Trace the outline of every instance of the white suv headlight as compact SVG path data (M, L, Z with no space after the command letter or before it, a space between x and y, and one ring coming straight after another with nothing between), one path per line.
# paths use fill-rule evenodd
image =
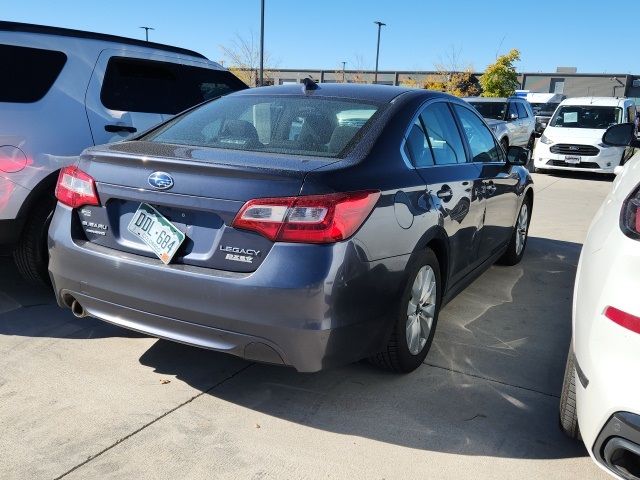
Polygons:
M552 144L553 142L552 140L547 137L544 134L540 137L540 141L545 144Z

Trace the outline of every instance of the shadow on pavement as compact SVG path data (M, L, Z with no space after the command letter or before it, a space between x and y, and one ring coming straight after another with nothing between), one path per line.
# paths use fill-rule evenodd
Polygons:
M73 316L70 310L62 309L57 306L53 292L47 287L30 284L22 279L10 257L6 256L0 256L0 335L9 335L31 337L41 337L83 339L114 337L140 337L141 335L92 318L84 318L80 319Z
M606 182L612 182L615 178L615 174L601 174L589 172L555 170L551 170L542 174L554 177L587 180L593 181Z
M205 391L212 396L261 413L322 430L357 436L417 449L460 454L513 458L552 459L587 456L583 446L567 439L559 432L557 405L571 327L571 292L581 245L540 238L531 238L524 261L516 267L493 267L443 310L434 345L423 367L409 375L401 376L379 371L364 362L313 374L299 374L290 369L256 364L220 385ZM140 358L140 362L159 373L173 375L201 390L210 365L229 362L228 356L159 340Z

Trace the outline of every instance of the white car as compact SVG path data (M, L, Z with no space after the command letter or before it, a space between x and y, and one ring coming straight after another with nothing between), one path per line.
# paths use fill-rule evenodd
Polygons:
M603 469L622 479L640 479L640 209L640 161L631 161L621 168L610 193L593 220L582 250L577 273L573 303L573 326L572 345L568 357L560 405L560 423L565 433L576 439L581 437L591 456ZM603 140L613 146L636 144L633 124L622 124L608 129Z
M196 52L177 47L103 34L37 25L0 21L0 63L5 66L0 86L0 247L12 247L18 269L28 280L48 282L46 234L55 203L54 189L60 169L74 162L86 147L125 139L136 132L141 132L185 109L211 98L247 87L230 72Z
M622 147L611 147L602 143L602 136L609 126L621 123L634 122L637 109L633 100L624 98L604 97L580 97L563 100L557 108L543 134L536 144L533 154L534 161L532 171L544 172L550 170L586 171L601 173L613 173L616 167L623 164L631 156L633 149Z

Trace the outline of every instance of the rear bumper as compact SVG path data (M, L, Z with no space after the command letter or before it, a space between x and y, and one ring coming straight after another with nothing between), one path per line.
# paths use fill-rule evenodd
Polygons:
M289 365L300 371L314 371L359 359L380 350L390 326L389 314L396 309L408 256L396 257L373 263L361 258L362 254L351 241L329 245L275 244L257 271L250 273L233 273L186 265L164 265L158 260L113 250L84 241L74 240L71 235L71 209L58 205L49 233L50 272L59 304L68 307L70 297L76 298L91 316L151 335L229 353L252 360Z

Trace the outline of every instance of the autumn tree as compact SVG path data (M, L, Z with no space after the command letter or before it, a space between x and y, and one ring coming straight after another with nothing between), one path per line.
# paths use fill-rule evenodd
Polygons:
M519 85L516 69L514 63L520 60L520 53L518 49L513 49L504 55L498 57L494 63L488 66L485 72L481 77L479 81L483 91L482 95L486 97L508 97L514 94Z
M259 83L259 76L260 54L259 43L255 39L253 32L250 32L249 36L245 38L236 33L228 46L220 45L220 48L227 60L228 69L245 83L250 86L257 86ZM275 66L269 53L264 51L264 75L265 83L268 84L272 78L271 71Z

